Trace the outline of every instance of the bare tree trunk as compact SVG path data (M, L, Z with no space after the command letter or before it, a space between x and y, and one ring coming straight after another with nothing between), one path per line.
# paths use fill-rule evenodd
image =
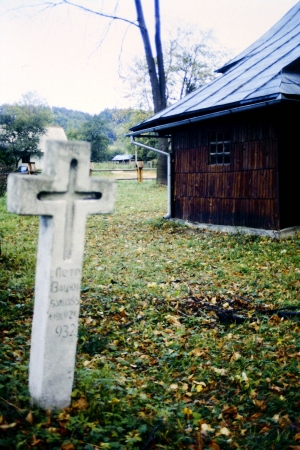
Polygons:
M155 61L153 56L148 33L144 18L141 0L135 0L135 4L137 13L137 19L142 37L151 85L154 108L154 112L156 113L162 110L166 107L166 84L161 37L161 30L160 15L159 0L154 0L155 12L155 42L157 61L158 75L156 71ZM167 157L159 154L157 164L157 175L156 182L162 184L167 184ZM168 151L168 144L167 139L161 138L158 143L160 151Z
M135 0L135 3L137 15L137 19L144 47L150 81L154 106L154 111L155 113L159 111L161 100L161 91L158 77L156 71L155 62L152 51L148 32L144 18L143 10L141 0Z
M50 1L44 3L49 7L53 7L59 4L66 4L80 9L84 11L104 17L113 20L120 20L139 27L143 43L151 85L154 108L154 112L156 113L164 109L167 103L166 98L166 80L164 66L163 54L161 38L160 3L160 0L154 0L155 18L155 45L157 57L157 70L153 55L147 27L145 22L142 5L142 0L134 0L137 14L137 23L125 18L96 11L81 5L73 3L72 0L63 0L58 3L48 0ZM157 182L160 183L166 184L166 161L162 161L167 158L162 155L162 158L158 158L158 171ZM164 139L160 139L159 145L161 150L167 150L167 144Z
M167 183L167 159L166 155L158 154L157 167L157 171L156 182L160 184L166 185ZM168 152L168 139L166 138L160 138L159 137L158 142L159 149L163 151Z

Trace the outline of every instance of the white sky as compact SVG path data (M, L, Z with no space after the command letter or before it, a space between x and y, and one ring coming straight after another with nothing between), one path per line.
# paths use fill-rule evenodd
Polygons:
M51 106L58 106L97 114L105 108L130 107L130 99L125 99L124 86L118 75L134 55L143 52L139 29L119 21L113 22L102 44L101 40L106 32L109 21L65 5L61 5L51 9L45 9L43 0L0 0L0 55L1 59L0 82L0 104L18 101L27 91L35 91ZM173 25L188 23L195 24L202 30L212 29L215 37L221 46L234 51L233 56L243 50L257 39L282 17L299 0L161 0L162 33ZM112 13L115 0L73 0L94 10ZM135 21L134 0L119 0L119 8L116 14ZM153 0L143 0L145 18L150 32L153 30ZM42 5L33 9L30 5Z

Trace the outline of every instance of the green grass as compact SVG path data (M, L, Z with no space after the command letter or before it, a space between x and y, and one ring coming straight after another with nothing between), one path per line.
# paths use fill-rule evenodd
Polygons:
M13 449L89 450L108 449L138 450L159 449L264 449L281 450L300 445L300 341L298 316L284 319L275 314L263 314L272 308L289 308L291 312L299 307L300 273L300 238L279 242L265 238L214 233L188 228L162 218L166 211L166 190L151 181L141 183L127 181L118 183L116 209L114 215L89 217L87 225L78 345L74 388L71 407L61 411L46 412L30 404L27 386L38 218L12 215L6 212L5 199L0 199L1 230L0 283L1 344L0 367L0 448ZM240 324L230 321L219 321L218 316L202 305L217 305L225 307L239 301L246 305L243 312L249 319Z

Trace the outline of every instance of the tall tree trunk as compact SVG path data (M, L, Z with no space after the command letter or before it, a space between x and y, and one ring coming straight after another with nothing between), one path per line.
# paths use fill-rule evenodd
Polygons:
M157 183L166 185L167 183L167 159L166 155L158 154L157 165L157 172L156 181ZM166 138L160 138L159 137L158 142L159 149L163 151L168 152L168 139Z
M148 32L144 18L141 0L135 0L136 11L137 13L137 18L143 42L152 92L152 95L154 107L154 112L156 113L166 108L166 88L164 64L161 37L160 10L159 0L154 0L155 14L155 42L157 61L157 74L156 69L155 60L152 51ZM163 184L167 184L167 157L159 154L157 166L157 183ZM159 148L163 151L168 151L168 144L167 139L161 138L159 141Z
M125 18L92 10L79 4L75 4L69 0L62 0L59 4L71 5L85 11L107 18L114 20L120 20L139 27L143 43L151 85L154 108L154 112L157 113L165 108L167 103L166 98L166 83L161 36L160 7L160 0L154 0L155 20L155 45L157 57L157 69L153 55L147 27L145 22L141 0L134 0L137 14L137 23ZM157 183L167 184L166 168L167 164L162 164L163 159L158 157L158 170ZM167 150L167 143L165 139L159 139L159 145L161 150ZM57 3L49 0L48 5L56 7Z
M141 0L135 0L135 3L137 15L137 19L139 26L143 43L147 64L150 81L152 91L152 95L154 106L154 113L158 112L162 109L161 106L161 90L158 77L156 71L155 59L154 59L151 46L147 27L144 18L143 10Z

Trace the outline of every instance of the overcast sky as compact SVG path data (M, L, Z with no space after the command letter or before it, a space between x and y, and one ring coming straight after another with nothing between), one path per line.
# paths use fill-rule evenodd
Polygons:
M51 106L57 106L84 111L95 114L106 108L130 107L130 99L124 97L124 86L119 77L133 56L143 52L139 28L116 20L107 30L109 21L98 16L85 13L73 7L62 5L46 9L43 0L0 0L0 50L1 60L0 83L0 104L18 101L27 91L35 91ZM214 37L221 46L233 51L233 56L243 50L257 39L281 18L290 9L299 1L296 0L161 0L162 32L167 39L166 30L173 26L189 23L196 24L201 30L213 30ZM73 0L94 10L112 13L115 0ZM135 22L134 0L119 0L119 7L116 14ZM145 16L150 33L153 29L153 0L143 0Z

